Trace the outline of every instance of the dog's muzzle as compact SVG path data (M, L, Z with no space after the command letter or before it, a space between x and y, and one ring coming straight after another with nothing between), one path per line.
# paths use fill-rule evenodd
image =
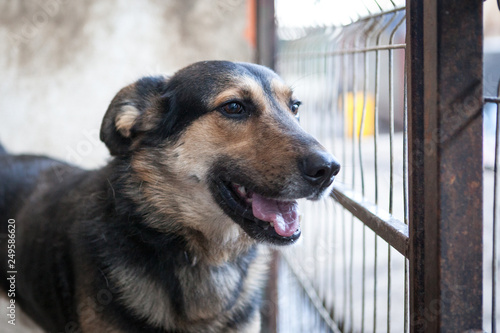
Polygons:
M331 154L324 151L316 151L299 161L299 169L302 173L302 177L313 186L317 187L319 192L321 192L332 184L334 177L340 172L340 165Z
M298 178L301 184L300 188L294 188L288 191L289 195L273 196L273 188L264 189L258 191L248 178L241 177L242 173L237 171L240 180L232 178L229 172L219 172L223 176L215 181L212 187L212 192L222 209L237 223L241 226L244 231L256 240L281 245L291 244L299 238L301 233L300 227L298 203L295 199L302 198L316 200L322 197L329 188L340 169L340 165L332 155L322 150L315 150L298 160Z

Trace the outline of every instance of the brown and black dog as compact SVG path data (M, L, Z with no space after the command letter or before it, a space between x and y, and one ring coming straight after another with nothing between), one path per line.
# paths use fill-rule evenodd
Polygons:
M218 61L194 63L170 77L145 77L121 90L112 101L104 117L100 136L114 158L100 170L88 171L42 156L0 154L0 175L1 261L2 287L9 297L44 329L50 332L258 332L260 328L259 303L267 265L266 245L286 245L295 243L301 234L296 199L303 198L316 200L327 194L340 167L333 157L312 137L303 131L298 124L299 105L290 88L272 71L259 65ZM7 278L14 267L15 289Z

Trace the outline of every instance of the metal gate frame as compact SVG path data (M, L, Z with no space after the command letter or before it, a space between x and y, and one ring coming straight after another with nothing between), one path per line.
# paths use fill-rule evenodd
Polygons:
M409 259L410 283L410 332L482 332L482 264L483 251L482 118L482 83L483 35L482 0L469 0L448 2L432 0L406 0L407 23L406 50L408 97L408 132L409 226L378 217L347 191L336 188L335 198L369 227ZM272 67L275 61L265 50L275 51L274 29L274 8L272 0L257 0L258 44L261 63ZM271 304L276 305L275 275L271 280ZM269 325L270 331L276 331L276 322L271 319ZM278 309L269 312L276 314Z
M482 257L483 253L482 182L482 108L483 104L482 87L483 32L482 27L482 0L472 0L448 2L431 0L417 1L407 0L407 56L408 72L409 164L410 241L409 248L410 274L410 322L411 332L445 332L482 331Z

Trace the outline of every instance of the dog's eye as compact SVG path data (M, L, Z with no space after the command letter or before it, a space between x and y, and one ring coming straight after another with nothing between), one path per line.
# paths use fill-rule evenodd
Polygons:
M298 114L299 106L300 108L301 102L299 101L297 101L293 103L291 107L291 111L296 115Z
M225 114L230 115L239 115L243 113L244 112L244 108L243 107L240 103L235 102L231 102L222 106L222 110Z

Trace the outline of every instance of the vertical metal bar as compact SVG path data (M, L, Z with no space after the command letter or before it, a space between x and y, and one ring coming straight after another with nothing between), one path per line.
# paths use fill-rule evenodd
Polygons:
M257 55L258 63L274 69L275 65L276 41L276 33L274 0L257 0Z
M394 147L393 141L394 133L394 103L393 64L393 50L389 50L389 55L388 53L389 61L389 74L388 78L389 84L389 153L390 157L389 170L389 205L388 209L390 214L394 213L393 212L393 204L394 200L393 196L394 190L394 151L393 153Z
M331 318L335 318L335 296L336 282L335 278L336 272L336 249L334 246L335 242L336 228L336 224L333 220L332 223L328 223L329 227L327 237L328 235L328 240L327 244L328 248L328 259L331 264L327 277L325 281L327 287L326 290L328 299L325 302L329 308L328 307L329 313ZM329 200L326 202L328 206L327 210L329 217L336 215L335 207L332 205L334 200Z
M257 59L259 63L273 69L275 68L276 36L274 0L257 0L257 2L252 2L253 6L257 5L256 9L257 15L256 19L257 47ZM270 306L269 311L263 314L263 325L268 333L273 333L277 332L278 320L278 277L279 265L278 254L275 250L272 255L271 268L268 283L266 287L266 303Z
M356 160L356 156L355 152L356 142L357 118L357 71L357 66L356 61L357 53L352 53L352 64L353 68L352 75L352 135L352 165L351 167L353 171L352 176L352 188L355 189ZM354 322L353 315L354 311L353 300L353 276L354 254L354 215L351 215L350 234L350 253L349 276L350 281L349 284L349 326L352 333L353 327ZM357 39L355 39L354 49L357 45Z
M345 330L347 318L346 312L347 308L347 265L346 232L346 210L342 208L342 243L343 265L343 301L342 303L343 319L341 322L341 331ZM346 161L346 137L348 132L347 125L348 96L347 89L347 76L346 59L347 55L342 55L343 93L343 127L344 131L342 139L343 142L342 147L343 160ZM343 178L344 184L346 180L345 172Z
M493 205L493 219L492 242L492 295L491 304L492 302L491 329L492 333L496 333L496 303L497 271L498 267L497 256L497 247L498 249L497 240L497 210L498 188L498 165L499 161L498 158L500 147L500 104L497 103L496 123L495 136L495 146L494 169L494 182ZM500 97L500 83L499 81L497 92L497 96Z
M363 100L361 120L360 122L358 138L358 154L360 163L361 185L361 192L364 197L365 194L365 184L363 164L362 144L362 140L364 128L366 113L366 108L367 104L366 99L367 99L368 75L368 56L367 52L363 52L364 67L363 72L364 79L363 82ZM369 27L366 33L364 48L366 48L368 44L369 37L371 30L376 26L373 22L369 24Z
M409 215L410 251L409 255L410 269L410 322L410 333L424 332L427 326L424 314L425 306L424 271L423 267L425 261L423 245L414 244L416 238L423 244L424 234L424 210L423 171L424 133L423 116L418 113L424 109L423 84L424 77L422 68L423 64L423 26L424 18L422 1L406 0L407 27L406 32L406 58L408 77L408 117L409 157L409 200L416 202L420 205L409 203Z
M394 185L393 181L394 167L393 139L394 135L394 102L393 65L393 50L389 50L389 74L388 78L389 82L389 152L390 158L389 169L389 209L389 213L393 214L393 201ZM387 253L388 257L387 262L387 323L387 333L390 333L390 323L391 301L390 297L391 295L391 248L390 244L387 244Z
M394 102L395 97L394 94L394 50L390 48L389 53L389 119L389 125L390 129L389 133L390 167L390 186L389 209L389 213L393 215L394 195L394 115L395 111ZM390 323L391 321L391 273L391 247L388 243L388 263L387 261L388 270L387 305L387 332L390 333L391 329ZM390 45L394 44L395 33L404 21L405 17L403 16L392 30L390 37Z
M409 184L410 260L410 294L411 332L462 332L482 329L482 91L482 0L470 0L448 2L431 0L417 1L408 0L407 53L409 76L408 102L410 178Z
M333 251L332 256L331 288L331 307L330 314L331 318L335 318L336 312L336 300L337 278L336 280L337 272L337 249L336 242L337 228L337 224L335 220L331 225L332 226L331 239L332 251ZM332 71L328 73L335 81L334 88L341 85L337 81L339 76L338 74L334 76L333 73L340 73L340 70L338 70L338 57L332 58L333 66ZM334 213L333 216L338 217L337 210L334 201L329 200L329 202L331 209ZM334 116L334 123L337 124L338 122L337 108L335 106L332 111L335 111ZM339 94L338 87L335 91L336 97L332 103L341 100ZM335 45L337 41L333 40L330 44ZM337 106L342 110L338 104Z
M269 277L268 283L266 287L266 303L269 307L267 313L263 317L263 325L268 333L273 333L277 332L277 325L279 307L278 304L278 281L279 267L280 265L278 252L275 250L273 250L271 259Z
M408 281L409 273L408 260L405 256L405 258L403 258L404 262L404 333L407 333L409 328L408 326L409 322L409 317L408 319L409 311L408 305L409 301L409 286Z
M350 252L349 275L349 328L352 333L353 329L354 321L353 316L354 311L353 298L353 276L354 254L354 226L355 220L354 215L351 214L351 221L350 248Z
M373 305L374 303L373 312L373 332L376 333L377 315L377 310L376 312L377 306L377 279L378 275L377 270L378 247L378 237L376 233L374 236L375 237L374 244L374 282Z
M342 212L342 250L343 262L342 266L343 276L343 290L342 307L342 311L341 328L340 326L341 331L344 331L346 327L346 323L347 317L346 313L347 307L347 271L346 266L347 268L346 249L346 226L345 228L346 220L346 211L343 207Z
M404 73L404 102L403 135L403 189L404 219L404 223L408 225L408 203L409 205L408 198L408 116L407 93L407 89L408 73L407 68L409 64L405 62ZM408 327L409 319L408 321L409 309L408 307L409 295L408 273L409 274L408 260L405 256L404 261L404 333L408 333Z
M365 303L366 285L365 281L366 277L366 226L364 223L362 227L363 228L362 233L362 310L361 317L362 315L361 328L361 333L364 333L365 323Z
M379 128L378 124L380 104L380 69L381 65L380 56L380 50L375 50L375 83L374 92L375 96L374 119L374 169L375 177L374 175L375 189L375 204L378 204L378 144ZM378 264L378 237L375 233L374 248L374 286L373 301L374 305L373 312L373 332L376 333L377 317L377 282L378 274L377 270ZM382 27L378 32L376 40L376 46L379 46L381 42L381 38L386 28L392 23L396 16L396 14L392 14L392 16Z
M374 164L375 200L375 204L378 204L378 149L378 140L379 128L378 123L380 91L380 53L377 49L375 59L375 95L374 118ZM374 304L373 311L373 332L376 333L377 313L377 279L378 275L377 271L378 257L378 237L375 233L374 248L374 289L373 300ZM377 40L377 46L379 45L380 39L383 29L379 33Z
M348 107L348 103L347 98L348 100L347 85L347 68L346 59L347 55L343 54L345 55L341 55L342 59L341 63L342 77L342 85L341 83L342 91L342 128L343 132L342 139L342 160L346 162L347 158L346 138L348 132L347 125L347 119L348 115L347 113ZM342 175L342 181L345 185L346 181L346 175L345 171Z
M361 185L362 195L365 196L365 184L363 164L362 142L362 138L364 130L367 107L367 95L369 80L369 55L367 52L363 52L364 62L364 67L363 100L363 104L361 120L359 132L358 147L359 158L361 177ZM363 223L362 238L362 302L361 325L361 333L364 333L365 329L365 313L366 303L365 299L366 295L366 282L365 284L366 276L366 225ZM368 45L368 43L371 38L374 31L379 24L379 20L375 19L368 24L364 44L365 49Z
M366 114L367 97L368 83L368 55L365 51L363 54L364 58L364 73L363 96L363 108L361 122L360 126L359 141L358 139L359 145L358 149L359 155L361 176L362 190L362 195L365 196L365 184L363 168L362 151L362 137L363 133ZM365 311L366 303L365 305L366 283L365 284L366 276L366 226L367 225L363 224L362 237L362 298L361 329L361 333L364 333L365 325ZM366 48L369 38L369 30L365 39L364 47ZM372 24L372 28L376 25Z
M387 264L387 333L390 333L390 321L391 301L390 303L391 297L391 248L390 244L387 244L387 251L388 255Z

